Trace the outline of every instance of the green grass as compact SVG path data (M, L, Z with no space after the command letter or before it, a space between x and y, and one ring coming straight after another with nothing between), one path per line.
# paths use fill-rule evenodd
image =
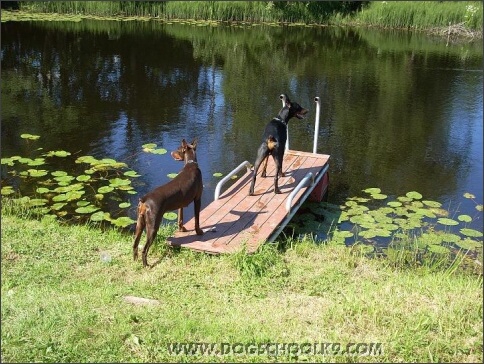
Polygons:
M1 355L4 362L33 361L66 362L73 361L118 362L176 361L195 362L259 361L364 362L482 362L483 323L482 318L482 276L462 274L455 270L404 269L379 259L369 259L354 250L330 244L317 247L311 240L291 240L282 252L272 245L265 245L254 255L209 256L183 249L179 251L166 247L164 240L173 230L172 226L163 228L149 256L150 262L160 261L152 269L143 269L141 262L133 262L131 254L132 236L112 228L103 231L93 226L61 225L56 221L31 219L28 210L21 210L2 203L2 289L2 330ZM233 343L249 344L266 343L342 343L382 343L377 356L350 356L294 355L274 357L261 354L195 355L170 355L167 345L174 342ZM124 301L126 295L157 299L160 305L138 307ZM112 259L103 263L101 256L107 253Z

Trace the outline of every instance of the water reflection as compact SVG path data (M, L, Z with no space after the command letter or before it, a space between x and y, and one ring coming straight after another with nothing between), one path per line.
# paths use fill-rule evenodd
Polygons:
M113 158L127 163L142 175L137 188L140 194L168 180L167 174L177 171L182 167L167 155L159 156L143 153L140 146L151 141L168 150L175 150L182 138L199 137L199 160L204 176L205 189L203 207L211 201L217 180L212 173L226 173L245 159L253 162L264 124L277 113L280 107L278 96L283 91L311 111L307 120L290 122L291 149L312 151L314 110L313 97L321 96L322 108L319 153L331 154L331 184L329 201L338 203L368 187L380 187L387 194L400 195L415 189L427 198L458 205L461 211L473 215L474 205L461 197L464 192L473 192L482 203L482 43L446 46L445 41L406 32L382 32L340 28L266 28L204 27L182 24L169 25L156 22L118 22L84 21L79 23L2 23L2 156L30 153L18 137L22 132L42 135L42 146L46 149L67 149L71 152Z

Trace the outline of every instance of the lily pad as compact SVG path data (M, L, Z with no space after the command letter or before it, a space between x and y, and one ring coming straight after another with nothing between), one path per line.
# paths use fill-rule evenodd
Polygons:
M172 179L176 177L178 174L179 173L170 173L166 175L168 176L168 177Z
M412 201L412 198L411 198L404 196L400 196L396 198L398 199L396 200L398 200L405 203L405 202L409 202Z
M43 187L40 187L36 189L36 192L40 194L43 194L51 192L52 191L47 188Z
M439 223L443 225L450 226L454 226L459 224L460 223L452 219L448 218L440 218L436 221Z
M428 200L426 200L422 201L423 204L429 207L439 208L443 205L440 202Z
M157 144L153 143L146 143L148 144L143 144L142 147L144 149L153 149L157 147Z
M46 154L44 154L48 157L56 156L57 157L66 157L70 155L71 155L71 153L63 150L60 150L56 151L51 151Z
M463 228L459 231L464 235L470 237L483 237L483 233L479 231L469 228Z
M23 133L25 134L21 134L20 137L24 139L32 140L36 140L40 138L40 136L38 135L34 135L27 133Z
M475 195L470 193L464 193L463 196L464 198L471 199L475 199Z
M51 209L56 210L56 211L61 210L65 205L66 207L67 203L59 202L54 204L51 207Z
M463 249L468 250L473 250L477 248L482 247L482 242L480 242L470 239L467 238L456 242L456 245Z
M110 215L109 213L101 211L97 211L90 216L90 220L92 221L96 221L97 222L105 220L109 221L111 220Z
M10 195L14 193L14 190L12 186L2 186L1 191L1 195L3 196Z
M457 235L452 233L442 233L441 236L443 242L454 243L456 243L462 239Z
M53 197L52 199L54 202L65 201L68 199L66 194L60 194L58 195Z
M119 218L112 220L111 221L112 224L119 227L126 227L136 222L136 221L128 217L119 217Z
M369 194L378 194L382 191L381 190L380 188L368 188L362 191L365 192Z
M447 254L450 252L449 248L445 247L441 245L429 245L427 248L430 252L438 254Z
M169 220L176 220L178 215L176 214L178 213L172 212L167 212L162 216L166 219Z
M13 166L14 164L14 159L10 157L11 158L1 158L1 164L4 165Z
M110 186L103 186L98 189L98 193L103 194L111 192L114 190L114 187Z
M109 180L110 184L110 186L116 188L122 186L130 185L131 184L131 180L127 179L115 178Z
M406 196L411 199L415 199L418 200L422 199L423 196L419 193L415 191L411 191L411 192L406 193Z
M339 231L334 231L333 236L333 238L337 239L340 238L346 238L353 237L354 235L352 232L348 231L341 231L337 230Z
M131 206L131 203L127 202L122 202L124 203L120 203L119 206L121 208L127 208Z
M83 214L92 213L98 210L99 210L99 208L93 205L89 205L85 206L79 207L75 210L76 213Z
M464 222L472 222L472 220L473 220L471 216L464 214L457 216L457 218L458 220Z
M45 163L45 159L43 158L37 158L33 160L32 160L28 163L26 163L30 166L37 166L44 165Z
M98 160L92 156L81 156L76 159L75 163L84 163L93 164Z
M59 182L62 183L68 183L75 179L75 177L68 175L62 175L64 176L55 177L54 179Z
M91 176L87 175L80 175L76 177L76 181L77 180L81 182L86 182L90 180L91 178Z
M29 176L34 177L40 177L44 176L48 174L48 171L44 170L40 170L30 169L27 171Z
M128 171L124 173L125 176L130 177L139 177L142 175L137 174L135 171L131 170L132 171Z
M371 194L372 198L378 200L382 200L387 198L388 196L384 194L378 193L373 193L375 194Z
M371 239L376 237L377 235L374 231L370 230L366 230L359 233L358 236L367 239Z
M222 177L223 175L223 174L219 172L217 172L213 173L213 176L216 177Z
M163 148L160 148L156 149L150 150L150 153L159 155L166 154L167 152L167 150Z

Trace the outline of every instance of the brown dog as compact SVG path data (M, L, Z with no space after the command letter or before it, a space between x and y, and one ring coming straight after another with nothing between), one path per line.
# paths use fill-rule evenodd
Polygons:
M148 267L147 258L148 251L156 236L163 216L165 212L178 209L178 227L179 231L187 231L183 225L183 208L194 202L195 222L195 230L197 235L202 235L203 233L199 226L199 216L201 205L201 199L203 188L202 175L198 165L195 152L197 143L196 138L190 145L183 139L180 147L171 154L174 159L185 163L184 167L178 175L172 180L164 185L160 186L148 193L140 199L138 206L138 215L133 250L133 257L135 261L138 256L138 245L143 231L146 227L147 241L142 252L143 265Z

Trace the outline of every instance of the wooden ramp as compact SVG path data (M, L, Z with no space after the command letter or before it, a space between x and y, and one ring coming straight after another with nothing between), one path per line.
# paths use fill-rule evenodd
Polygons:
M260 172L257 177L254 196L248 195L252 172L248 171L209 205L200 212L200 226L206 233L200 237L194 233L194 217L185 224L187 232L176 232L173 237L168 238L168 243L173 246L179 246L214 254L235 252L239 250L245 245L249 252L254 251L264 242L273 241L287 224L300 206L310 195L316 193L322 196L327 188L328 178L327 174L329 155L316 154L298 151L286 150L284 157L283 168L286 177L279 177L279 187L282 194L274 194L273 189L275 166L271 156L269 159L266 178L260 177Z

